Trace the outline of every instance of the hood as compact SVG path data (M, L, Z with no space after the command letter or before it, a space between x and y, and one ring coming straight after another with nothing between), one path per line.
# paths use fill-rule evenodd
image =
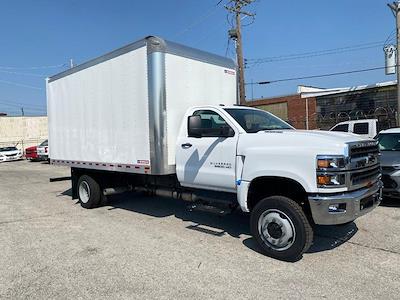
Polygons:
M32 147L28 147L24 150L36 150L37 148L37 146L30 146Z
M13 150L9 151L2 151L1 150L0 155L14 155L22 152L19 151L21 150Z
M381 151L381 165L383 166L387 166L400 165L400 151Z
M284 147L289 148L293 148L294 151L301 148L314 149L316 153L323 154L344 154L345 144L349 142L353 142L370 140L350 133L335 132L316 130L274 130L272 131L262 131L252 134L245 134L240 137L240 148L257 147L280 148Z

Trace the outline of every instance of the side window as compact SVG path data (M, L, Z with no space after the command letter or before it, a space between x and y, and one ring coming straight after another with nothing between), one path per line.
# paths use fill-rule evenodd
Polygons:
M200 116L201 120L202 129L204 129L204 131L202 135L204 137L216 137L220 136L223 129L230 128L230 127L222 117L217 113L213 111L209 110L198 110L193 113L193 116Z
M368 134L368 130L369 124L366 122L362 123L355 123L354 126L353 133L358 134Z
M346 132L348 132L349 125L347 124L341 124L336 126L330 131Z

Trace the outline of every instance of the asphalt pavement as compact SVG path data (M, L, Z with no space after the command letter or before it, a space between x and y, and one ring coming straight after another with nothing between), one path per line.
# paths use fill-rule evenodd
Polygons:
M76 200L71 199L70 181L49 182L50 177L69 176L69 168L52 166L47 163L20 161L0 164L0 299L216 299L285 299L289 298L308 299L316 298L341 299L399 299L400 291L400 201L386 201L371 213L346 226L316 227L313 247L297 262L291 263L279 261L262 255L249 233L248 215L237 213L223 217L201 212L188 212L185 203L173 199L152 197L131 193L114 196L107 206L89 210L83 209Z

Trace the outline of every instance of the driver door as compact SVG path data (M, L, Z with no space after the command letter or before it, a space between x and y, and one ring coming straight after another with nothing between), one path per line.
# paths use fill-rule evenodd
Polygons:
M196 110L192 115L201 117L201 127L207 130L199 137L189 137L186 127L186 136L179 137L177 146L176 157L176 166L177 176L182 186L201 188L232 192L236 190L235 177L236 147L239 134L235 132L234 136L228 137L219 136L218 129L228 126L233 129L219 113L210 109L205 110Z

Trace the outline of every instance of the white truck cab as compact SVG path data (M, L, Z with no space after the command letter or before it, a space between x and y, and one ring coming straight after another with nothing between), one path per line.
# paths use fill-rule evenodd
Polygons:
M352 120L341 122L337 124L329 130L331 131L340 132L347 132L356 134L366 138L370 138L373 139L377 134L379 130L378 129L378 120L376 119L364 119L360 120Z
M158 196L173 197L187 202L191 210L202 210L222 215L239 209L250 216L250 230L265 254L283 260L298 260L313 242L313 224L333 225L350 222L370 211L380 203L381 188L378 145L376 141L346 133L296 130L290 125L270 113L253 108L236 106L236 65L232 60L154 37L147 37L136 42L51 77L47 81L47 96L49 123L49 145L51 164L71 166L72 198L78 198L83 208L92 208L105 204L110 195L132 190Z

